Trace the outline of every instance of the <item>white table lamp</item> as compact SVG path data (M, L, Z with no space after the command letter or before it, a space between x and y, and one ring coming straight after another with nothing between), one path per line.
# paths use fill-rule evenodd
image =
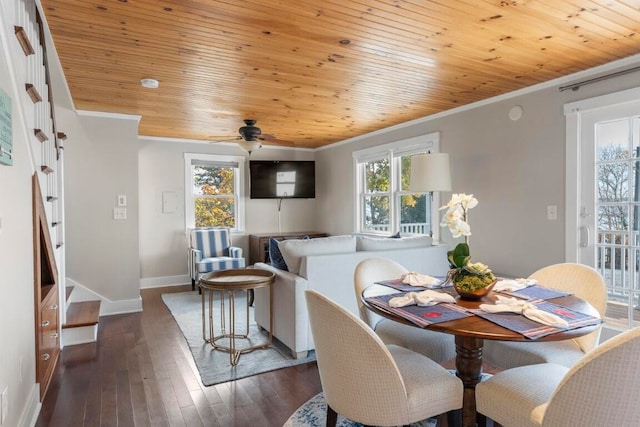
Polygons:
M411 157L411 165L409 187L409 191L417 193L429 193L430 201L430 208L433 204L433 191L452 191L449 156L447 153L427 153L425 154L416 154ZM433 218L430 218L430 226L429 235L433 238Z

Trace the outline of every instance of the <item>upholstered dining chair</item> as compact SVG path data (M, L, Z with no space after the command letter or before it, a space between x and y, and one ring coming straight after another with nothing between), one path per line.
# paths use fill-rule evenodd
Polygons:
M505 427L543 426L548 427L587 426L607 426L628 427L640 425L640 406L638 402L638 387L640 383L640 364L637 359L640 352L640 328L635 328L615 336L589 352L571 368L549 363L519 367L501 372L476 386L477 411Z
M195 289L196 282L205 274L214 271L245 267L242 248L231 246L231 231L227 228L195 228L189 230L189 238L188 259L189 273L192 283L192 289Z
M462 407L463 386L461 380L430 359L405 348L393 345L386 346L376 334L360 319L346 309L314 290L306 290L305 294L312 332L316 348L316 357L324 396L327 403L327 426L336 426L337 413L353 421L368 425L386 426L407 425L444 413L451 413Z
M527 365L552 362L569 368L583 357L585 353L594 348L600 339L601 326L594 331L587 335L572 340L549 342L509 342L485 340L483 352L483 358L492 364L504 369ZM572 263L561 263L545 267L533 273L530 278L538 280L539 285L569 292L590 303L603 318L605 313L607 298L606 283L600 274L594 269L585 265Z
M403 324L381 317L365 307L361 300L363 290L377 281L399 278L408 271L404 266L390 259L377 257L363 260L356 267L354 274L354 287L359 310L360 318L372 328L385 344L394 344L422 354L439 363L450 360L455 359L455 344L453 335L423 329Z

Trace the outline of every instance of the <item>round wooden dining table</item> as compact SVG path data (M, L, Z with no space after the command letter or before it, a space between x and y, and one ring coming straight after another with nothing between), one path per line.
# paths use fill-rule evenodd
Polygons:
M479 316L471 316L460 319L428 325L427 329L455 335L456 357L455 363L457 376L462 380L464 387L462 415L462 427L475 427L477 420L475 393L475 387L480 382L482 374L482 362L483 344L485 339L505 341L535 342L546 341L558 341L576 338L587 334L595 330L600 325L588 326L559 332L533 340L527 338L521 334L496 324ZM384 310L367 302L366 298L397 292L397 290L382 285L374 284L365 289L361 297L363 304L370 310L388 319L416 327L421 327L398 315ZM589 303L573 295L550 299L548 301L594 317L600 317L596 309ZM460 298L452 287L440 289L456 297L456 305L469 309L477 309L482 303L495 303L496 297L493 291L479 300L464 300Z

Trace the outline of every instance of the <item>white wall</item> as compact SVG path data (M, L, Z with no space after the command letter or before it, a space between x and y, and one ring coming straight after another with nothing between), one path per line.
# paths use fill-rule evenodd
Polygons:
M65 204L67 277L112 301L138 299L140 270L139 256L138 203L138 162L137 117L97 117L78 114L65 108L57 108L56 113L60 128L69 136L65 144ZM117 207L117 195L127 195L127 220L117 220L113 219L113 209Z
M441 132L440 150L451 154L453 192L474 193L480 204L470 212L471 237L470 244L473 260L487 263L499 274L525 276L545 265L565 261L565 120L562 107L566 103L637 86L639 72L582 87L579 91L559 91L560 81L551 87L517 92L494 103L478 103L476 108L463 108L355 139L352 143L339 145L318 151L316 157L318 173L328 179L321 183L317 229L334 234L351 232L354 226L353 209L354 194L352 156L354 150L382 144L432 132ZM508 116L510 108L517 105L524 107L524 115L519 121L511 121ZM549 222L546 218L546 205L558 205L558 220ZM573 76L573 81L580 81L593 76L593 71ZM617 62L627 68L638 64L638 58ZM446 228L442 233L442 239L449 244L453 242ZM443 193L441 200L446 201L451 195ZM609 67L600 68L601 72L614 71Z
M140 243L140 275L144 286L154 286L172 283L188 283L185 226L185 214L184 153L199 153L242 156L246 156L245 197L246 230L232 235L232 243L243 248L248 259L248 235L255 233L274 233L278 231L277 200L252 200L248 197L249 191L249 160L313 160L313 152L309 150L293 150L271 149L266 146L252 153L250 157L236 145L228 144L212 144L201 142L182 142L141 137L139 145ZM306 199L302 200L283 200L281 207L281 231L315 231L317 199ZM177 194L178 208L175 213L162 213L162 194L166 190ZM317 176L318 181L324 178Z
M0 390L8 389L9 407L4 426L27 426L34 416L40 390L35 382L35 338L34 315L33 228L32 220L31 179L34 169L28 150L28 138L18 103L21 95L16 89L17 83L11 79L12 45L15 41L13 34L13 4L1 3L0 8L0 87L12 100L12 119L14 166L0 165Z

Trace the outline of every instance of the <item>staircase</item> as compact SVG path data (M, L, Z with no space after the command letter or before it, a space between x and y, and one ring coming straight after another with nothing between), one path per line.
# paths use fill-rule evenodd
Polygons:
M74 286L67 286L65 290L67 303L66 312L66 322L62 326L62 342L64 346L74 345L95 342L97 341L97 336L101 302L98 300L80 301L74 302L73 297Z

